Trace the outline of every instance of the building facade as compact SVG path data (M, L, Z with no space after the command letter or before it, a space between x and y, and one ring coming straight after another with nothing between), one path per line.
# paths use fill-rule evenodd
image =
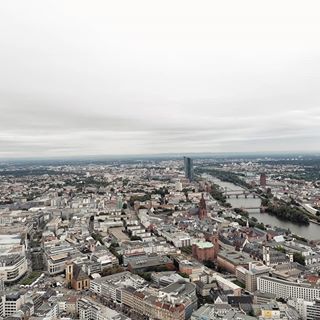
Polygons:
M215 250L214 245L210 242L199 242L192 245L192 254L194 258L201 262L206 261L213 261L215 257Z
M258 278L257 283L257 289L264 293L269 293L273 294L278 298L282 298L301 299L309 301L314 301L320 298L320 286L313 286L309 284L303 283L291 282L270 277L263 276Z
M192 159L188 157L184 157L184 165L185 177L190 181L192 181L194 176L193 169L193 161Z
M2 280L6 283L11 283L16 281L22 277L27 271L28 269L27 260L24 254L22 255L17 255L1 256L0 259L0 273Z

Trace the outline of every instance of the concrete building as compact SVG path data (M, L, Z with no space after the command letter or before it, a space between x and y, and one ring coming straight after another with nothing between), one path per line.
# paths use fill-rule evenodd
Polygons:
M178 258L174 259L176 260L179 266L179 271L182 273L188 274L189 276L192 275L198 276L203 272L204 268L204 267L202 264L195 260L192 261Z
M278 298L282 298L301 299L309 301L313 301L320 298L320 286L315 286L308 283L303 283L293 282L287 281L265 276L263 276L258 278L257 283L257 287L258 291L265 293L269 293L273 294Z
M28 269L27 260L24 254L22 255L17 254L19 255L0 256L0 274L2 279L5 283L9 283L14 282L21 278L27 271Z
M0 302L0 316L4 318L10 316L20 310L21 308L25 303L25 295L22 294L18 292L13 292L9 294L7 294L2 296Z
M249 268L247 269L241 266L236 267L236 272L237 280L245 284L246 291L247 290L253 293L257 290L257 281L258 277L264 276L268 276L270 271L270 268L259 262L253 262L249 263Z
M231 273L235 274L236 273L236 269L238 266L242 266L246 268L248 268L250 263L254 261L250 256L242 252L242 253L237 251L231 250L223 250L225 251L220 251L217 256L217 262L218 266L226 270Z
M112 301L126 306L139 313L154 319L183 320L189 317L197 304L196 288L195 284L182 281L176 282L158 290L153 288L151 290L145 280L140 277L129 272L123 272L121 273L97 279L91 281L90 286L91 291L107 301Z
M194 176L193 169L193 161L192 159L188 157L184 157L184 165L185 177L190 181L194 180L193 179L193 174Z
M181 232L175 232L174 233L168 232L163 232L159 234L164 237L168 242L172 242L175 247L178 248L189 246L193 243L191 243L191 238L189 234L185 232Z
M301 299L291 299L286 303L290 306L291 306L296 309L303 320L318 320L320 317L320 300L318 299L314 301L308 301Z
M139 276L127 271L100 278L93 280L91 280L90 285L90 291L102 297L110 300L115 302L122 303L122 296L121 289L125 287L131 287L135 289L142 289L147 286L147 282Z
M151 278L152 282L156 284L158 287L167 286L173 283L184 280L184 278L179 275L176 271L166 271L164 272L154 272L151 274Z
M219 306L212 304L206 304L202 306L198 309L199 310L194 311L191 317L191 320L214 320L218 319L229 320L251 320L258 319L255 317L247 316L247 315L239 311L234 310L227 304L220 306Z
M232 291L234 296L241 296L242 288L231 281L223 277L218 274L214 274L213 276L215 281L216 281L220 288L227 291Z
M196 309L197 305L196 286L192 283L187 283L183 281L174 283L162 289L157 292L152 289L138 290L128 287L122 289L122 303L139 313L147 316L152 319L175 320L180 320L189 319L193 311Z
M152 319L171 320L185 320L185 308L184 304L175 304L168 302L158 300L158 298L150 292L137 291L129 287L122 289L122 296L123 304L128 307L137 312Z
M50 246L45 248L44 259L44 261L47 271L50 275L54 275L65 272L66 263L70 260L70 257L75 256L80 256L80 252L75 249L75 248L68 244L62 244L52 247Z
M159 296L160 300L164 300L169 302L173 304L183 304L185 307L185 319L189 319L193 311L197 308L197 304L196 285L192 283L190 283L183 281L179 281L168 286L160 290L159 291Z
M78 300L77 305L77 311L79 315L79 320L117 320L128 319L117 312L89 298L82 298Z
M151 255L142 255L144 256L139 256L127 257L124 261L124 263L128 266L128 270L131 271L147 271L151 269L149 268L156 267L165 267L169 270L174 270L175 268L172 260L166 256L156 255L157 256Z
M35 311L34 317L37 319L50 320L54 320L58 319L59 315L59 307L58 303L45 302L38 308Z

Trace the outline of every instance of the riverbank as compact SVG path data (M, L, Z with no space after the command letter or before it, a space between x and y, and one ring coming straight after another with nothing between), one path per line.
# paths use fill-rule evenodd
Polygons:
M257 209L245 209L252 207L261 207L261 199L256 197L257 198L247 198L243 197L238 199L234 198L226 199L232 206L232 208L242 208L248 212L250 217L255 217L257 221L262 223L266 226L268 225L274 227L285 229L298 236L310 240L320 240L320 224L313 222L311 218L309 225L295 224L289 221L279 219L275 216L271 215L266 212L262 213ZM225 182L210 175L208 177L209 181L218 185L224 189L228 189L230 191L235 190L239 190L240 187L236 185L229 182Z

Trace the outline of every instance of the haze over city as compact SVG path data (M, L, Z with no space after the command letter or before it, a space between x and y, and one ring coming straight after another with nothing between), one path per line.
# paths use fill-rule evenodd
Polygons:
M192 0L135 1L83 0L11 0L0 3L0 320L319 320L320 310L320 59L320 1Z
M320 62L319 57L320 45L319 41L320 25L317 1L309 1L303 5L298 1L269 1L263 4L253 1L202 1L196 4L192 1L162 1L157 3L149 1L45 1L3 1L0 5L0 103L1 117L0 140L0 157L7 158L126 154L145 154L183 152L319 151L320 126L319 87Z

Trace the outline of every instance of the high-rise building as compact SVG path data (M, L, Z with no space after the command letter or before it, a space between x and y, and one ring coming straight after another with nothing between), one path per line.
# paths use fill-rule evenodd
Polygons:
M88 229L90 233L93 233L94 231L94 216L92 216L94 215L90 216L89 221L89 227Z
M188 157L184 157L184 163L185 177L191 181L193 180L193 161L192 159Z

